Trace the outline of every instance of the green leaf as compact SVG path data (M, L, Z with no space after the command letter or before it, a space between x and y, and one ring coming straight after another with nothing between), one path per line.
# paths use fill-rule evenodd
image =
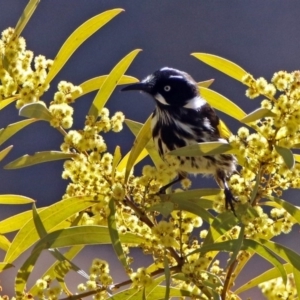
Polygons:
M147 144L146 147L146 149L143 149L143 150L139 156L136 161L136 163L149 154L149 155L153 162L156 167L157 167L163 163L163 161L159 155L158 151L157 151L152 138L151 138ZM143 125L142 123L141 123L126 119L125 122L125 123L136 137Z
M175 204L174 209L178 210L182 210L190 212L196 215L201 217L204 220L210 224L213 222L214 218L201 204L202 204L201 200L196 200L196 201L184 199L180 198L179 200L177 197L177 199L170 200Z
M219 214L217 217L213 218L213 222L210 222L211 225L207 235L203 243L203 246L209 245L215 243L217 239L230 229L238 224L238 220L237 219L231 211L226 211L224 212Z
M37 121L36 119L30 119L21 121L8 125L5 129L1 129L0 132L0 145L2 144L12 136L22 129L29 125L30 124Z
M46 85L50 83L51 81L61 69L75 51L81 44L98 30L112 19L121 12L124 10L122 9L113 9L100 14L88 20L76 29L67 39L60 49L54 60L54 62L47 76L44 84Z
M168 258L166 254L166 250L165 249L164 261L164 265L165 283L165 295L164 299L167 300L170 298L170 289L171 279L169 266L169 262Z
M19 37L21 33L30 19L38 5L40 1L41 0L30 0L22 13L22 14L15 28L14 34L13 35L11 39L12 41Z
M29 118L33 118L50 122L52 120L52 116L45 104L41 102L37 102L35 103L30 103L23 106L19 111L19 115L25 117Z
M169 299L173 299L173 297L177 297L174 299L182 299L182 297L188 297L188 299L189 299L196 296L192 294L192 293L186 290L175 288L171 287L169 290L169 294L171 298L167 298ZM149 297L146 299L164 299L166 292L166 287L164 286L158 285L152 292L147 295ZM194 298L197 299L201 299L199 298Z
M117 256L119 260L122 264L126 272L127 269L128 271L128 265L126 259L126 257L121 244L120 239L119 233L117 229L116 219L115 214L116 214L115 201L112 197L109 202L109 210L110 210L108 218L108 229L111 240L112 245Z
M108 75L105 75L101 76L95 77L86 81L79 85L82 89L82 93L76 97L72 98L75 99L93 91L98 90L100 89L106 79L107 79ZM133 83L135 83L139 81L137 78L131 76L125 75L123 75L120 79L118 83L118 85L128 84Z
M291 169L293 168L295 163L294 156L291 150L286 148L284 148L276 145L274 146L277 153L281 155L286 165L289 169Z
M295 161L300 162L300 155L298 154L294 154L294 157Z
M174 209L174 203L170 202L163 202L156 204L148 208L147 211L156 211L161 213L164 218L167 218L169 215Z
M220 111L238 120L242 119L246 114L241 108L227 98L220 94L210 89L202 87L200 87L200 92L203 97L211 106Z
M260 255L262 257L271 263L276 268L277 268L285 284L286 284L287 280L287 275L281 261L273 254L275 253L279 254L275 252L268 247L260 240L260 242L253 240L249 239L245 239L244 242L244 246L247 248L245 249L250 248L254 250L256 254Z
M8 263L0 262L0 272L1 272L12 267L14 267L14 265Z
M141 290L142 289L138 290L135 288L129 288L114 295L108 298L107 300L122 300L126 299L135 300L141 300L143 295L143 291ZM147 286L145 290L146 294L146 297L149 299L159 299L155 297L148 298L154 290L165 278L164 274L163 276L160 276L154 279L151 285ZM161 297L164 297L164 293L163 296Z
M116 168L120 161L122 157L121 152L121 150L119 146L116 146L114 153L112 165L112 169L111 173L113 178L112 179L113 183L114 181L114 176Z
M203 82L198 82L197 84L199 88L202 87L209 88L209 86L211 86L214 81L214 79L209 79L211 80L201 81Z
M1 110L13 102L19 98L21 97L18 96L15 96L11 97L4 99L0 101L0 110Z
M265 196L265 198L267 198L271 200L280 205L280 207L284 208L298 223L299 225L300 223L300 210L299 208L284 200L273 196Z
M15 292L18 298L22 299L25 288L29 277L41 253L41 251L33 251L23 264L19 270L15 279Z
M23 227L26 222L32 217L32 211L30 210L31 211L26 211L8 218L1 221L0 224L0 233L3 233L1 234L12 232L18 230ZM39 208L38 211L45 209L46 208Z
M198 156L215 155L224 153L233 149L231 145L226 142L205 142L201 143L185 146L168 152L169 155L184 156L189 156L194 157Z
M72 260L83 248L83 246L73 246L75 247L71 247L64 255L65 258L69 260ZM48 269L40 278L44 278L47 274L52 280L55 279L55 268L60 262L58 261L53 264ZM33 295L33 296L37 295L37 294L39 290L36 285L33 285L31 289L30 288L29 293Z
M98 117L99 113L104 106L107 101L117 85L121 78L127 70L130 65L137 54L141 51L140 49L136 49L123 58L112 70L103 83L96 96L93 101L88 113L89 115L93 115L96 119Z
M10 242L4 235L0 235L0 249L4 250L6 252L10 246L11 243Z
M2 161L7 155L11 150L13 147L13 145L9 146L1 151L0 152L0 161Z
M36 202L32 199L24 196L18 195L9 194L5 195L0 195L0 204L14 205L25 204L33 203Z
M205 63L213 67L231 77L241 82L242 82L242 78L248 73L245 70L236 64L228 60L215 55L204 53L192 53L191 55L195 57Z
M244 224L241 224L240 229L239 235L237 240L236 241L236 246L233 251L231 256L230 259L227 264L226 269L230 267L228 266L232 266L230 265L235 262L238 255L243 245L244 237L245 228Z
M240 122L245 123L250 123L263 118L266 117L273 117L276 115L268 109L264 108L259 108L244 117L240 120Z
M85 226L79 226L71 227L51 232L46 237L42 239L35 245L34 249L40 249L57 248L73 246L78 245L86 245L107 244L111 244L111 240L108 228L104 226L92 225L87 225ZM120 235L120 240L125 243L132 244L139 244L144 242L144 238L134 234L128 232L128 233Z
M58 151L44 151L42 152L37 152L32 155L25 155L21 157L20 157L15 160L4 166L4 169L15 169L22 168L46 162L60 160L71 158L77 155L73 153L66 153Z
M72 197L60 201L52 205L51 205L39 212L40 217L47 232L49 232L59 224L68 218L81 211L86 209L95 203L91 197ZM36 242L40 239L36 230L32 217L31 217L18 232L13 240L4 260L6 262L11 263L20 255Z
M142 127L137 136L135 140L128 159L125 172L125 182L127 182L130 172L136 160L149 141L152 137L151 132L151 120L152 116L150 116Z
M283 259L292 264L294 268L296 268L299 272L300 270L300 255L295 252L292 250L280 244L267 240L260 239L259 241L262 245L266 247L273 252Z
M120 162L117 167L117 169L119 172L126 168L127 163L130 156L131 151L129 151L123 158ZM147 156L148 156L148 151L145 149L143 149L139 156L137 158L133 165L136 165L138 163Z
M295 268L293 268L293 274L296 290L297 288L297 294L299 298L300 292L300 271Z
M34 224L37 232L40 238L44 238L47 234L47 232L42 222L38 212L34 203L32 207L33 218Z
M256 277L253 278L249 281L234 291L235 294L239 294L250 289L254 287L256 287L260 284L267 281L280 277L281 275L280 270L279 272L278 268L272 268ZM292 273L293 269L292 265L288 263L284 264L283 264L286 274L288 274Z

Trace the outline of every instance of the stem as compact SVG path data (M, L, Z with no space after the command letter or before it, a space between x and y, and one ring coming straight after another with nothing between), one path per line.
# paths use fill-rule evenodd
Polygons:
M227 272L226 277L224 284L223 290L221 296L222 300L225 300L226 298L227 290L228 290L231 279L232 274L236 265L238 261L236 259L230 266Z

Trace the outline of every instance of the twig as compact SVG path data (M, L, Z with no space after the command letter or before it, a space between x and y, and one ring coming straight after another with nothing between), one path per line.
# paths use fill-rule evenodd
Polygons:
M227 272L226 277L223 288L221 296L222 300L225 300L226 298L227 291L229 287L231 277L237 263L237 260L235 260L230 266Z

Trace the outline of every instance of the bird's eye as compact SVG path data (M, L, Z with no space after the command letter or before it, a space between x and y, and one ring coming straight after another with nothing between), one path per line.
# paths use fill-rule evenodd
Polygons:
M167 86L164 86L164 90L167 92L171 90L171 87L169 85L165 85Z

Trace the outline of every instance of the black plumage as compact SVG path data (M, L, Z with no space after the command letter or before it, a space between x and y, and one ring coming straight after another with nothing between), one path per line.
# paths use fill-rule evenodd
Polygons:
M189 74L175 69L165 67L155 72L147 77L139 83L133 84L126 87L122 90L139 90L150 94L157 104L152 116L152 134L155 145L161 157L164 158L165 154L172 150L189 145L197 143L213 141L224 141L218 129L220 121L213 108L200 96L197 84ZM225 194L226 208L230 207L234 211L233 201L235 200L230 191L227 184L228 179L236 170L236 160L234 156L230 154L219 154L212 156L186 157L178 157L180 163L178 169L179 177L177 181L185 177L188 173L197 174L199 173L213 175L220 187L225 190ZM175 182L171 182L169 186Z

